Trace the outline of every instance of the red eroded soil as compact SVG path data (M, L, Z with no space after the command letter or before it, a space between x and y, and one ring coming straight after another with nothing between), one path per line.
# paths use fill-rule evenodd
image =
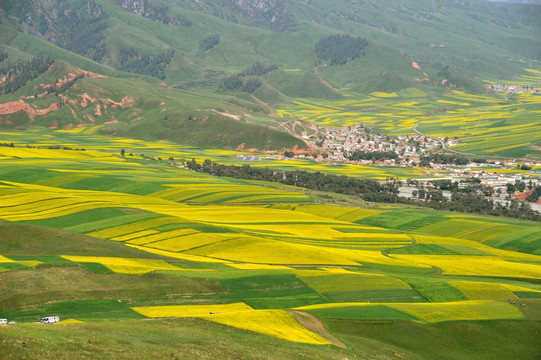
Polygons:
M76 74L71 73L67 73L69 74L63 77L65 78L61 79L58 79L55 85L56 88L58 88L65 83L66 83L73 80L76 76Z
M44 115L50 112L58 109L58 105L55 103L51 105L45 109L37 109L24 102L23 100L14 101L5 103L0 105L0 115L12 114L20 111L24 111L28 113L32 117L39 115Z
M115 102L115 101L111 99L107 99L105 100L112 104L114 105L112 106L119 106L123 109L135 105L135 99L132 97L126 96L119 102Z
M526 201L526 198L534 191L530 190L528 191L527 191L517 194L515 197L520 200L525 201ZM541 197L536 203L541 205Z
M108 79L108 77L104 75L92 73L92 72L87 71L80 69L82 73L86 76L90 77L91 78L103 78Z
M421 69L421 68L414 60L412 63L412 67L416 69Z
M84 107L88 106L89 103L93 103L97 100L96 99L91 97L89 94L85 93L79 96L81 96L82 97L81 106Z

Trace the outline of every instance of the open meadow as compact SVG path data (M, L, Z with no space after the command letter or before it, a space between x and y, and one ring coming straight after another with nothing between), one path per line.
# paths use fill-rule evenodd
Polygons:
M441 353L437 358L459 358L465 355L457 344L467 344L472 358L492 358L503 355L532 358L541 322L541 225L533 222L370 204L357 200L358 206L337 205L329 193L326 201L304 189L277 184L216 177L172 166L164 159L211 159L226 163L238 162L234 152L175 147L168 143L147 143L137 140L103 138L66 132L15 132L0 132L0 142L16 145L0 147L0 317L17 323L0 327L0 349L12 358L74 358L91 358L98 354L108 358L160 356L191 356L199 358L284 358L299 357L335 359L400 357L409 359L434 358L434 351L410 343L411 336L432 336ZM61 324L35 324L42 316L60 315ZM365 169L352 167L344 173L362 175ZM61 149L46 148L61 144Z

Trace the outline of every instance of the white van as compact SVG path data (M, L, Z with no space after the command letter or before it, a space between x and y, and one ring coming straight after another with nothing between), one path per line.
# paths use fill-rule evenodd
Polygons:
M8 322L8 320L6 319L0 319L0 324L7 324Z
M49 317L45 317L41 318L40 322L43 323L55 323L60 321L60 320L59 316L47 316Z

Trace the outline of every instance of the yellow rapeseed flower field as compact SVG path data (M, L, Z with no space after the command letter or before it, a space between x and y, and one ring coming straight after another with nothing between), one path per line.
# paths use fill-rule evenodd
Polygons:
M159 270L172 270L176 271L185 270L161 260L135 259L130 258L108 257L86 256L79 256L61 255L64 259L75 262L85 262L102 264L114 272L128 274L142 274Z
M111 240L116 241L121 241L119 242L130 240L137 238L144 237L155 234L160 234L158 231L150 229L151 230L144 230L138 231L124 235L111 238Z
M305 271L301 273L295 272L306 284L318 292L323 293L345 291L381 290L398 290L411 289L410 285L399 279L388 276L375 276L363 274L334 274L327 272L327 275L315 276L306 273L310 271Z
M463 293L469 300L503 300L511 298L516 299L518 298L511 290L501 284L493 283L470 281L450 281L449 284Z
M391 258L398 259L413 264L422 264L440 268L445 275L493 276L515 278L528 278L537 279L541 278L541 265L521 263L503 260L502 258L495 256L475 256L453 255L415 255L389 254Z
M74 319L65 319L67 320L62 320L56 323L54 323L55 325L62 324L80 324L85 322L80 320Z
M318 345L327 345L331 343L319 335L308 330L301 326L293 316L287 312L282 310L252 310L233 313L229 313L208 315L203 317L214 322L271 336L290 341Z
M384 305L394 309L405 312L423 321L430 322L437 322L463 320L485 320L508 319L523 319L525 315L516 307L511 305L506 302L498 301L474 300L440 303L389 303Z
M224 304L188 305L155 306L141 307L132 307L133 310L147 317L155 318L164 317L196 317L206 319L218 323L263 334L280 338L285 340L319 345L330 344L327 340L316 334L302 327L292 315L282 310L255 310L246 304L241 302L240 303Z
M155 318L162 317L202 317L214 313L237 313L243 311L253 310L250 306L242 302L237 303L223 304L191 305L179 305L157 306L135 307L131 308L135 311L147 317Z
M167 256L167 257L180 259L188 261L196 262L219 263L230 263L220 259L216 259L203 256L192 255L188 254L172 252L163 250L150 248L131 244L126 244L126 245L140 250L159 255ZM208 269L204 271L209 271Z
M11 263L15 262L15 261L6 257L2 255L0 255L0 263Z

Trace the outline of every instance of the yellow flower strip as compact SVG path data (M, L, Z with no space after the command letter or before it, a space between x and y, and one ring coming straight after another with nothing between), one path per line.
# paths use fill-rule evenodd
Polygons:
M464 320L484 320L507 319L523 319L525 315L516 307L511 305L506 302L498 301L470 300L466 301L441 303L401 303L397 304L391 303L385 305L394 309L405 312L426 322L435 322Z
M412 255L390 254L390 257L414 264L422 264L437 267L442 270L444 275L461 275L484 276L519 278L528 278L537 279L541 278L541 266L539 265L513 262L504 260L495 256L475 256L453 255Z
M320 309L351 307L385 306L408 314L426 322L437 322L467 320L485 320L508 319L522 319L525 317L518 307L510 305L506 301L478 300L468 300L467 301L436 303L333 303L312 305L294 308L297 310L302 310L306 311Z
M321 345L330 343L320 336L302 327L292 315L282 310L254 310L249 306L243 303L227 304L191 305L156 306L142 307L132 307L133 310L145 316L153 318L164 317L198 317L222 324L259 333L279 338L290 341Z
M166 317L202 317L210 314L211 313L236 313L242 311L253 310L250 306L242 302L226 304L189 305L176 305L156 306L134 307L131 309L147 317L153 318Z
M127 246L141 250L151 253L179 259L195 262L221 263L230 263L220 259L209 258L202 256L193 255L178 253L162 250L157 249L149 248L142 246L135 245L129 244L125 244Z
M75 262L82 262L99 263L105 266L114 272L128 274L142 274L159 270L170 270L177 271L186 270L170 264L164 261L160 260L137 259L131 258L105 257L89 256L77 256L61 255L64 259Z
M294 342L304 343L318 345L327 345L331 343L322 337L302 327L292 315L282 310L253 310L234 313L216 314L203 317L214 322L263 334Z

